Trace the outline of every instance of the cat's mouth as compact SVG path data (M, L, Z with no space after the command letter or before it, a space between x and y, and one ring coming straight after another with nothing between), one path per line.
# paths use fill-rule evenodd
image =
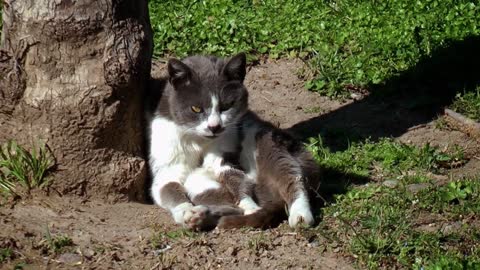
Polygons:
M211 139L216 138L220 135L218 134L213 134L211 135L204 135L204 137Z

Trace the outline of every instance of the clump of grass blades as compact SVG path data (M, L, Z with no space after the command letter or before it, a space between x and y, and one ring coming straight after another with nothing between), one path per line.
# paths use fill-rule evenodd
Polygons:
M476 214L479 210L479 192L480 185L477 179L463 179L451 182L445 186L434 186L415 194L403 187L392 189L377 184L373 184L360 188L353 188L348 193L337 196L335 202L323 209L324 217L320 226L322 234L337 242L335 246L343 248L355 256L358 265L370 269L480 269L480 254L478 249L479 229L476 225ZM440 229L431 232L421 228L426 216L434 224L462 224L455 231Z
M457 94L456 98L454 102L451 106L453 110L466 116L467 117L472 119L476 121L480 121L480 87L477 87L475 91L473 91L462 94L461 93Z
M12 140L0 147L0 192L19 196L21 195L17 188L20 186L28 193L34 188L39 187L44 187L48 182L48 174L55 164L55 160L51 151L47 145L35 146L29 151Z

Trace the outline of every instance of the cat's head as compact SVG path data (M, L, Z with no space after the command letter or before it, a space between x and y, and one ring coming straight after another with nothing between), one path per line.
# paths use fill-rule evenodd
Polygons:
M210 56L192 56L181 61L174 59L169 60L168 65L169 83L173 89L169 99L170 113L174 121L191 134L208 138L214 138L220 135L228 128L234 128L237 121L246 113L248 105L248 93L243 83L246 73L246 55L241 53L228 59L223 59Z

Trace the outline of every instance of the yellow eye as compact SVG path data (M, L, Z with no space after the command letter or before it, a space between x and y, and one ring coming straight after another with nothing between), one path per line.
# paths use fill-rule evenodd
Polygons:
M191 110L196 113L201 113L203 110L201 107L193 106L191 106Z

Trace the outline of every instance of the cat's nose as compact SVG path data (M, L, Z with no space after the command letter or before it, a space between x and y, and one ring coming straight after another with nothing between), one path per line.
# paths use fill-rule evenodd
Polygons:
M209 124L208 128L211 132L215 134L221 132L223 129L221 125L216 125L210 126Z

